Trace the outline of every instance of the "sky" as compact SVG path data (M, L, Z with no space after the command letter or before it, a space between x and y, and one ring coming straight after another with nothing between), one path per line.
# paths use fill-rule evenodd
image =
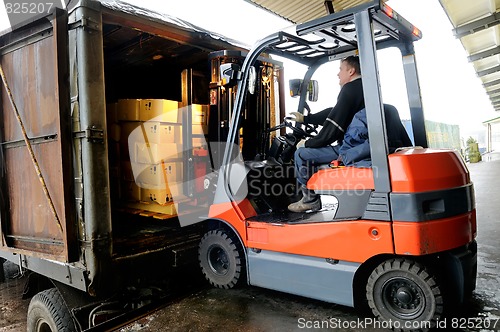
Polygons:
M388 4L395 10L423 32L423 39L415 43L416 56L425 115L428 120L460 125L461 137L473 136L480 141L484 140L485 129L481 122L500 116L492 107L485 91L471 64L467 62L467 55L459 40L452 36L452 26L438 0L389 0ZM133 4L178 17L204 28L252 45L260 39L280 29L290 26L291 23L266 12L242 0L187 0L181 1L125 0ZM399 53L393 51L378 55L380 68L382 95L385 102L395 105L399 110L402 118L410 118ZM0 10L0 32L6 28L6 14Z

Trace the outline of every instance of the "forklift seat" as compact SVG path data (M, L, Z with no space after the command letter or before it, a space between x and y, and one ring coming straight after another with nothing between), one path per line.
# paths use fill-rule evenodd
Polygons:
M374 185L373 172L372 168L362 168L350 166L340 167L335 168L321 169L311 177L307 184L307 188L316 191L355 191L374 190L375 186Z

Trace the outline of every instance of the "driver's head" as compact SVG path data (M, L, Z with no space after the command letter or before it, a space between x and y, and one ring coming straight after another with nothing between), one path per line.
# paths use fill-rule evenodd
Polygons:
M350 56L343 59L340 64L339 74L338 72L339 81L340 87L347 83L357 78L361 75L359 57L355 56Z

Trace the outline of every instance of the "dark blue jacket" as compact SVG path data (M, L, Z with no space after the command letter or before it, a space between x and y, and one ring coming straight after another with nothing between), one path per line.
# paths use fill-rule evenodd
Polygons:
M367 110L363 109L354 115L352 122L347 129L341 146L339 150L339 158L345 166L371 167L371 160L366 111ZM393 153L397 148L404 147L408 147L413 145L404 127L401 122L397 109L393 105L384 104L384 111L387 133L389 153Z

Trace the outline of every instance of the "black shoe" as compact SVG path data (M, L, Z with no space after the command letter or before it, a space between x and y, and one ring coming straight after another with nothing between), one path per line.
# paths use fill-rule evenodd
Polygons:
M317 211L322 209L320 197L312 201L308 202L304 202L304 198L297 202L293 203L288 206L288 210L292 212L301 213L299 212L313 211Z

